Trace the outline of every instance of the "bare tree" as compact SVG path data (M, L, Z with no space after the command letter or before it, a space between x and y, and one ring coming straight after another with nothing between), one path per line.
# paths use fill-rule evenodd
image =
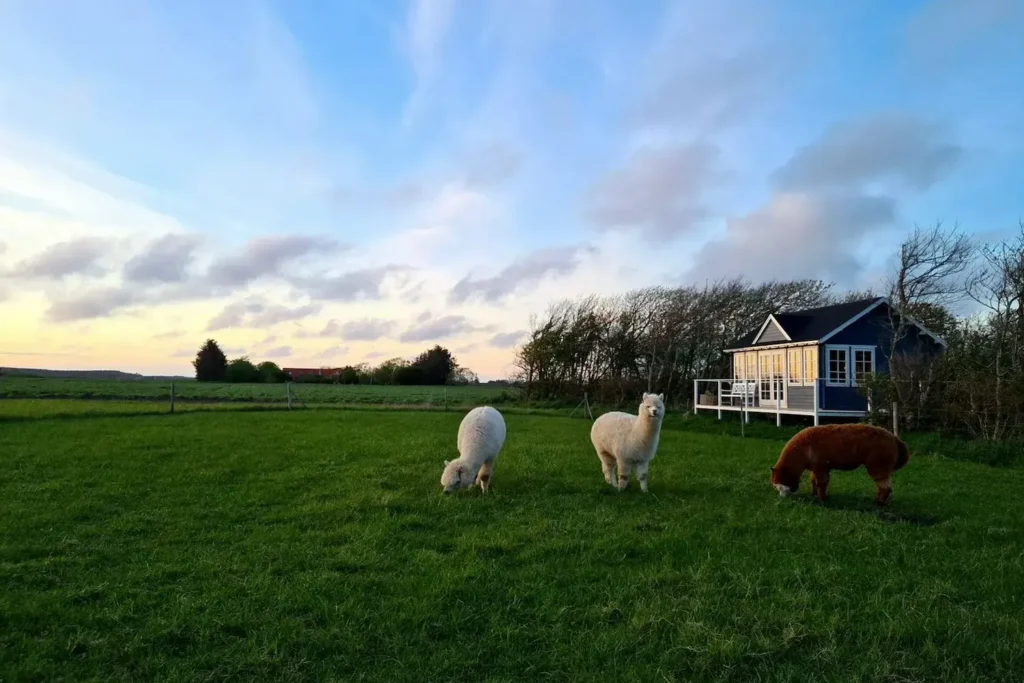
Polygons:
M975 247L969 238L955 226L950 230L945 230L939 222L935 227L926 230L916 226L913 232L901 245L897 270L889 285L891 299L898 310L905 312L918 303L949 305L963 299L965 295L963 279L975 256Z
M1018 386L1024 378L1024 291L1024 222L1020 222L1016 241L986 246L982 253L982 262L969 279L967 289L968 295L988 312L988 342L991 347L990 368L992 383L991 392L994 399L990 425L985 428L992 438L999 439L1004 431L1020 421L1021 407L1016 399L1018 392L1012 392L1008 406L1006 392L1007 383Z
M963 300L966 296L966 278L975 256L975 247L969 238L955 226L947 231L940 222L928 230L916 226L911 234L900 246L895 273L887 283L891 305L889 309L892 334L889 342L890 368L890 380L895 398L901 404L904 420L912 427L916 426L936 382L934 359L917 349L904 344L912 322L918 311L930 307L943 307Z

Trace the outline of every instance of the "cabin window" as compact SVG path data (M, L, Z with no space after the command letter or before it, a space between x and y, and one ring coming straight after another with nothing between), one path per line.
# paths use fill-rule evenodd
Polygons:
M818 360L816 347L805 347L803 350L803 383L809 385L814 383L817 379Z
M798 348L788 350L788 381L790 385L800 385L802 382L802 350Z
M848 367L848 349L844 347L828 349L828 369L827 380L830 385L847 385L849 372Z
M748 381L757 379L757 356L756 352L749 352L745 354L746 370L746 377Z
M733 378L736 380L745 380L745 361L744 354L733 354Z
M853 380L854 385L858 385L864 382L868 375L874 372L874 348L853 348Z

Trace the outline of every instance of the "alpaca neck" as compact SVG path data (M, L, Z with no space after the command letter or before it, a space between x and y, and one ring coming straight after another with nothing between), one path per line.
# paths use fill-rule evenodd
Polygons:
M632 435L636 441L649 445L658 435L660 421L652 417L647 412L641 412L634 422L632 429Z

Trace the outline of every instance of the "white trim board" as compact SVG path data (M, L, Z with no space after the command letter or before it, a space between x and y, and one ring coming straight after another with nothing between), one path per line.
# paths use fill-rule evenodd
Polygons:
M775 350L785 348L812 346L817 346L818 342L814 340L809 341L791 342L781 342L773 344L767 344L756 346L739 347L723 349L722 353L727 353L750 352L764 350Z

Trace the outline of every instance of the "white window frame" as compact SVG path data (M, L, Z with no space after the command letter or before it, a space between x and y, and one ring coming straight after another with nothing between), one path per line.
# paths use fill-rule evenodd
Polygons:
M850 362L851 360L850 347L845 345L827 345L825 348L826 361L825 359L825 377L826 385L831 387L850 386L851 367ZM845 355L845 377L841 380L833 380L831 370L831 355L832 351L841 352Z
M803 347L786 348L786 381L789 386L804 386L803 371L803 359L804 361ZM799 360L799 372L795 381L792 376L792 353L796 350Z
M803 366L803 371L801 379L804 386L814 386L820 378L819 376L820 360L820 348L816 345L809 345L801 348L801 355ZM813 377L809 377L807 371L808 365L807 361L808 351L812 351L811 355L813 356L814 363L810 365L812 371Z
M869 374L875 374L876 364L876 347L868 345L851 345L849 354L850 362L849 368L850 372L849 374L850 386L859 386L856 377L856 352L869 352L871 361L870 364Z
M870 353L871 362L869 371L872 375L876 372L877 352L877 347L870 345L825 345L825 352L826 358L825 365L825 378L827 386L836 387L840 386L847 387L855 387L859 386L856 380L855 353L859 351ZM838 351L845 354L846 362L846 376L844 381L833 381L831 373L831 351Z

